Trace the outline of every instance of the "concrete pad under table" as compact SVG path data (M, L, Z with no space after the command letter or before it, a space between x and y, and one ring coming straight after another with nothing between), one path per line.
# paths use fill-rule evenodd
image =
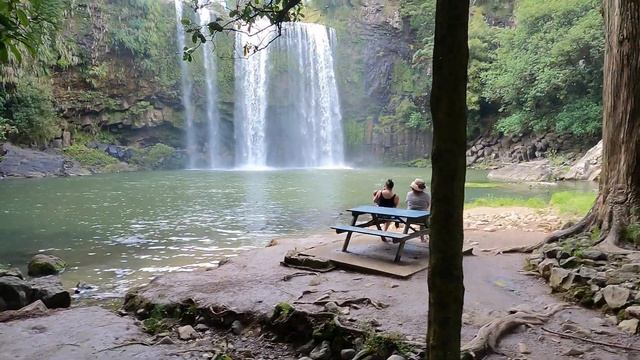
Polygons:
M393 263L399 244L383 242L378 238L362 235L352 237L347 253L342 251L343 241L335 241L305 250L301 253L307 255L321 257L332 261L340 267L402 278L406 278L428 267L428 244L418 241L408 241L405 245L400 263Z

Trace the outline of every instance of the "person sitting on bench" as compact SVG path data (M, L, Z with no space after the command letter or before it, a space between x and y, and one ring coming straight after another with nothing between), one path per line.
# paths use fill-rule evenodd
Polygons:
M407 209L412 210L422 210L427 211L430 209L430 205L431 199L429 194L425 192L426 186L424 180L417 178L410 185L411 191L408 192L406 197ZM421 241L426 242L424 236L421 236Z
M399 197L393 192L394 182L389 178L385 183L383 190L378 190L373 193L373 200L377 205L381 207L385 207L396 208L399 203ZM384 231L388 230L391 221L386 221L384 224Z

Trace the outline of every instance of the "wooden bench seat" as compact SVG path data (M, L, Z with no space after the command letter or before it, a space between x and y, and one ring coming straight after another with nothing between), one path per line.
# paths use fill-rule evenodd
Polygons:
M335 229L338 234L346 232L352 232L365 234L393 239L395 243L403 239L407 237L407 234L392 232L385 231L374 229L365 228L356 226L342 225L331 226L331 228Z

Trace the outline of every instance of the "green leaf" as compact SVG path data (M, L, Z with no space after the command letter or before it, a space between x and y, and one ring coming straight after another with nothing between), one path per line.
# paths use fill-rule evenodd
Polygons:
M0 62L4 63L8 63L9 59L8 52L6 46L3 42L0 42Z
M26 13L21 9L16 9L16 15L18 18L20 23L23 27L27 27L29 24L29 19Z
M14 56L17 63L21 63L22 61L22 55L19 50L15 45L9 44L9 47Z

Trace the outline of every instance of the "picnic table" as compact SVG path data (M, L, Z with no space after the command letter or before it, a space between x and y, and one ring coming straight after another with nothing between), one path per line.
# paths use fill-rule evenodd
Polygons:
M399 244L394 262L399 262L406 241L415 238L428 234L428 224L430 212L418 210L410 210L394 208L366 205L353 208L346 210L352 213L352 221L350 225L337 225L330 227L336 230L336 233L347 233L343 246L342 251L346 253L350 240L353 233L359 233L381 237L384 242L388 238L394 242ZM405 225L402 233L383 231L380 224L387 221L399 222ZM371 215L371 220L358 224L358 218L362 215ZM369 227L375 225L377 229L369 229ZM412 230L411 234L408 230Z

